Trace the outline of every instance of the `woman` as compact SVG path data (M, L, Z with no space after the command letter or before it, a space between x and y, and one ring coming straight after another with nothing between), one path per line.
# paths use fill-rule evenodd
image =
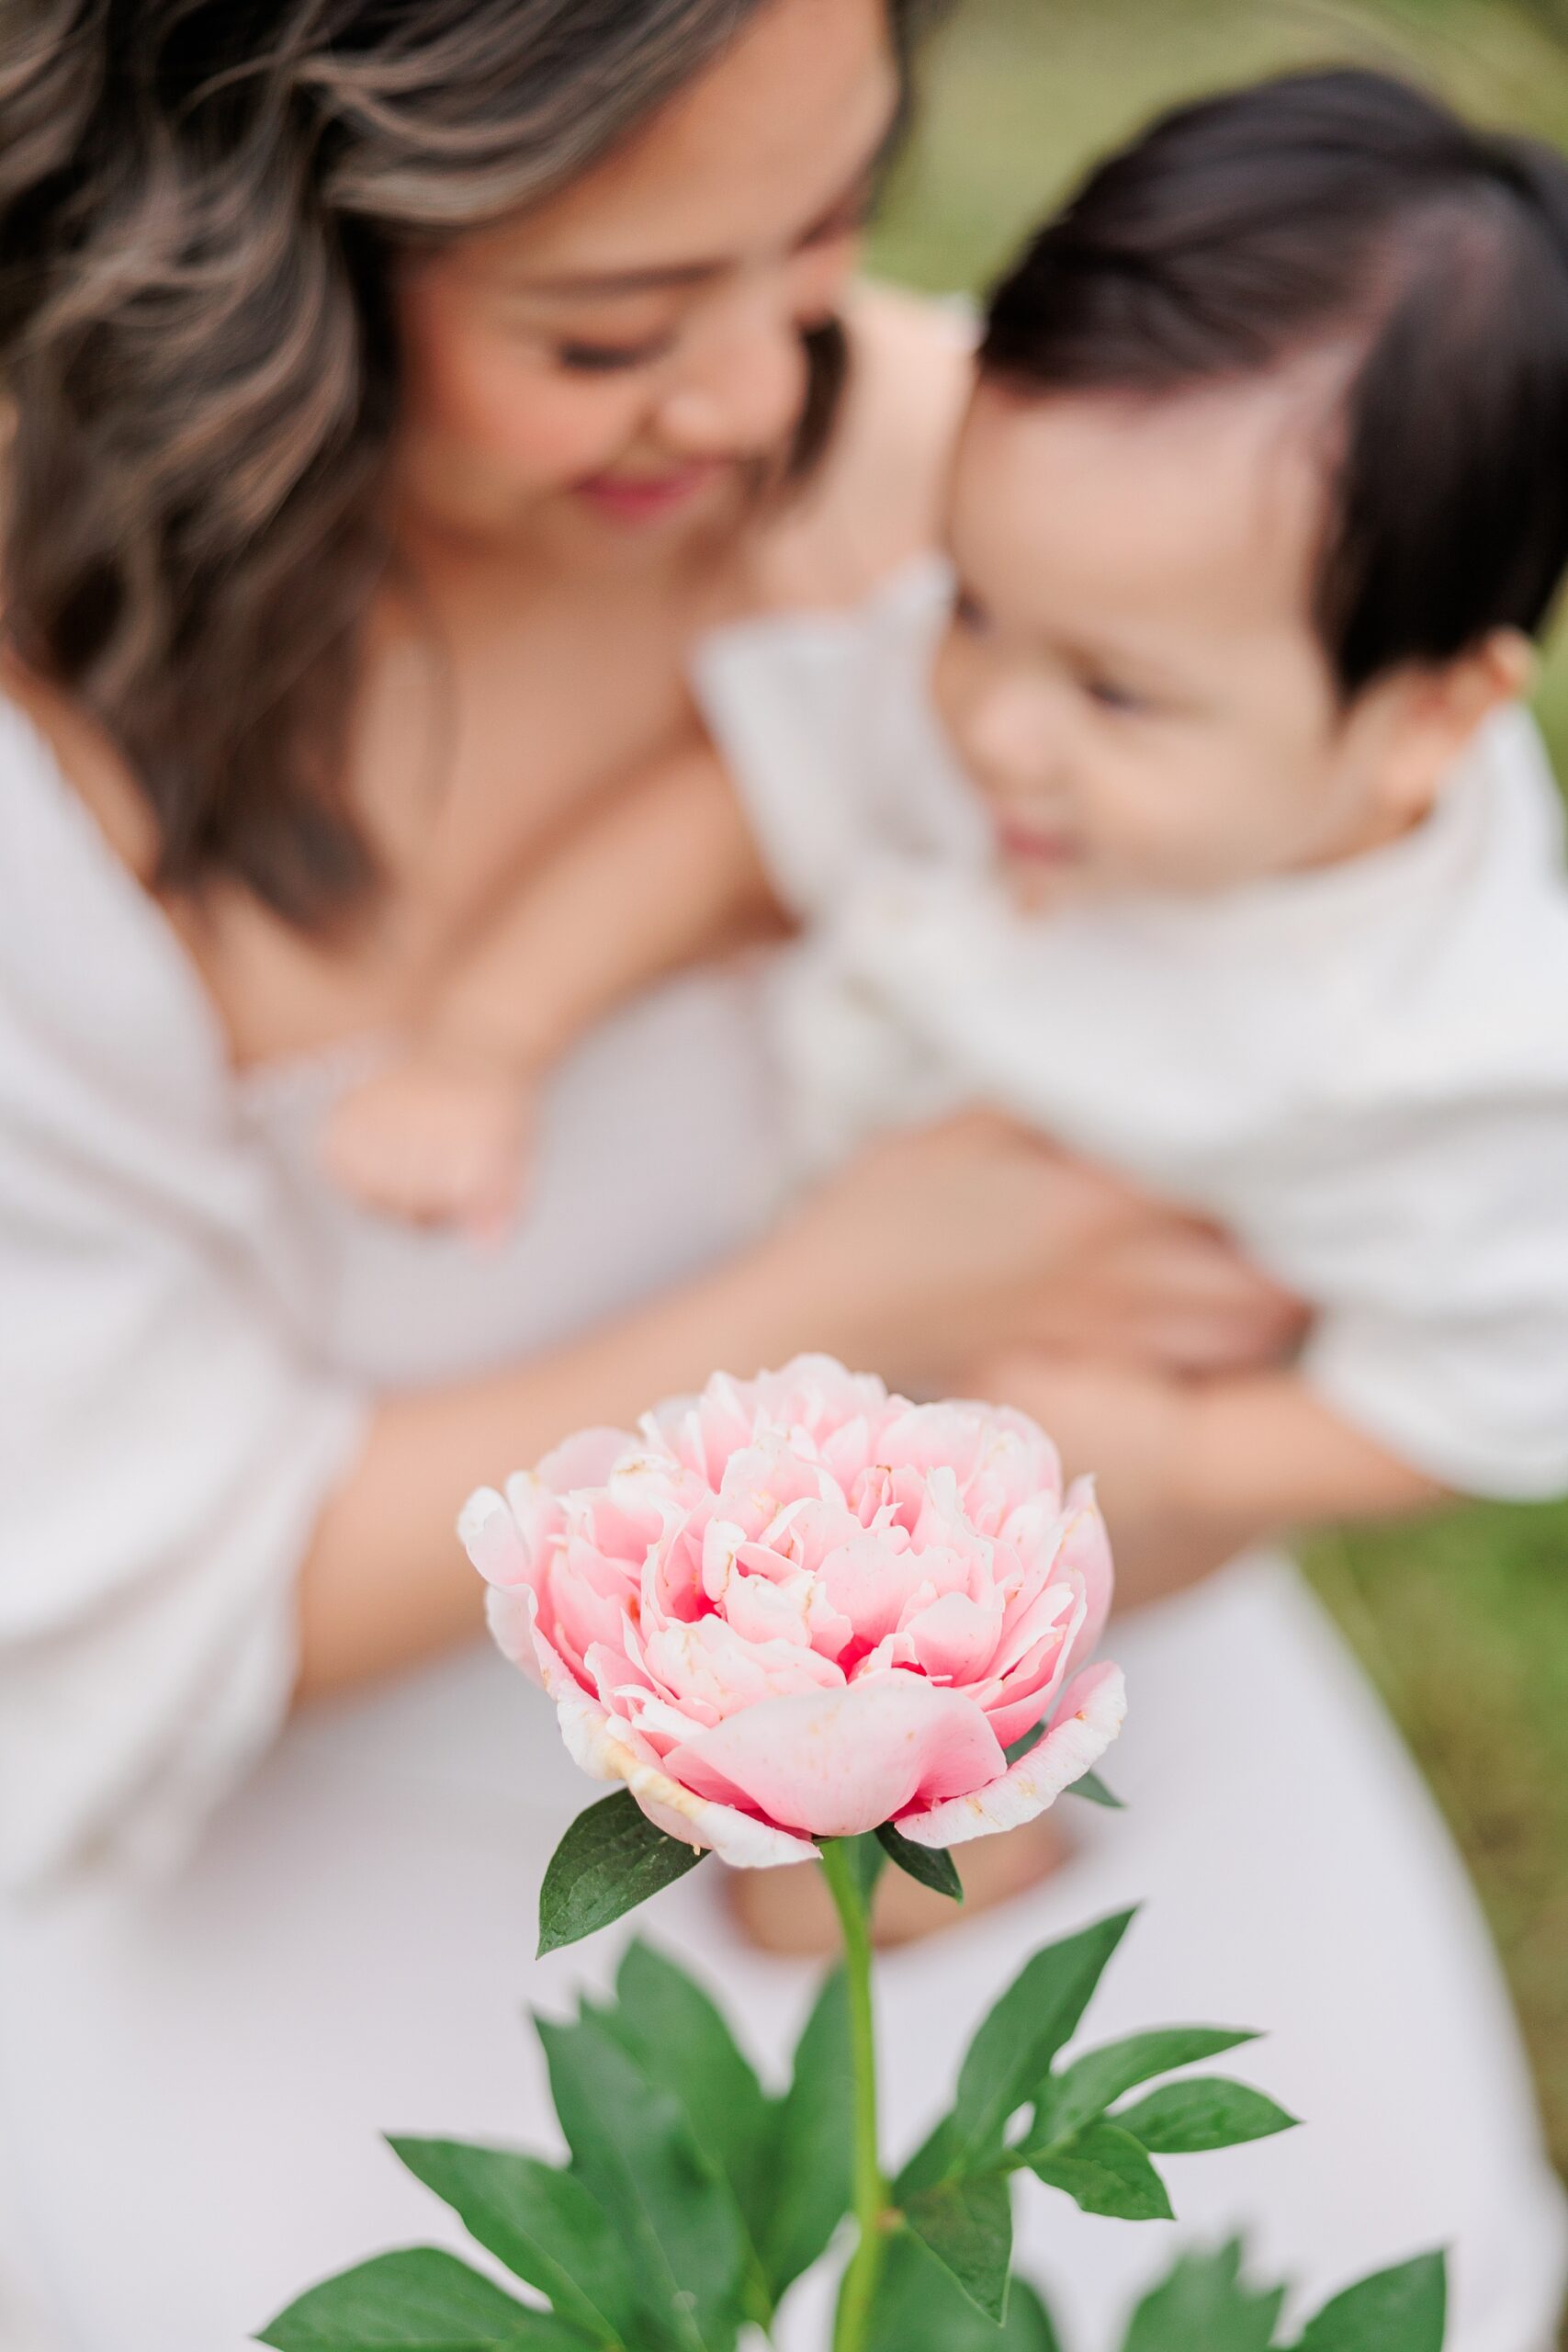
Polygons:
M514 2022L537 1872L580 1790L536 1712L468 1637L476 1601L448 1533L456 1499L583 1420L615 1420L708 1370L827 1345L903 1383L957 1384L1023 1330L1122 1327L1129 1348L1242 1354L1274 1343L1273 1314L1203 1244L980 1119L887 1149L777 1224L767 1102L742 973L680 978L579 1056L551 1102L527 1224L498 1255L370 1226L323 1191L312 1158L319 1119L374 1038L403 1021L493 898L574 812L693 726L684 661L705 628L767 603L851 598L923 542L964 354L930 319L844 296L855 226L898 111L908 11L872 0L50 0L7 46L0 130L0 332L15 406L6 596L15 656L0 743L0 972L7 1459L0 1498L0 1840L19 1902L0 1932L0 2086L21 2257L50 2329L92 2352L226 2352L311 2275L391 2240L442 2231L373 2136L388 2124L527 2136L541 2112ZM1556 2276L1558 2227L1490 1983L1424 1813L1303 1605L1271 1567L1215 1586L1122 1644L1148 1656L1146 1810L1169 1905L1148 1962L1162 2007L1231 2002L1296 2023L1278 2078L1325 2077L1270 2244L1329 2281L1402 2242L1462 2233L1469 2352L1535 2352ZM947 2027L1020 1951L1156 1859L1104 1833L1043 1894L913 1955L890 1994L940 2067ZM1420 1955L1431 2032L1470 2117L1465 2147L1444 2157L1422 2068L1370 2061L1359 1994L1334 2056L1335 1967L1353 1903L1383 1956ZM1284 1815L1313 1750L1348 1779L1334 1835ZM1088 2226L1067 2286L1089 2314L1132 2275ZM764 2032L799 2000L798 1981L730 1950ZM701 1878L660 1925L711 1950L724 1936ZM1269 2205L1262 2165L1231 2177L1237 2211ZM1151 1996L1131 1973L1115 1996L1144 2021Z

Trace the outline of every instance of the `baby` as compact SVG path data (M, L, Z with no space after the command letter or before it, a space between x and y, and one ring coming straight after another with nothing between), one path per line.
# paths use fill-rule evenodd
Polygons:
M992 301L951 487L947 562L919 565L858 613L762 619L721 632L700 653L696 684L715 750L671 763L575 839L480 945L406 1060L344 1105L328 1148L340 1180L383 1204L490 1227L511 1213L529 1092L551 1060L605 1006L769 900L806 927L767 985L782 1081L804 1151L826 1163L873 1131L979 1098L1216 1223L1315 1313L1301 1361L1278 1372L1201 1382L1021 1358L1007 1383L1083 1459L1104 1459L1111 1523L1183 1511L1237 1531L1411 1505L1445 1489L1522 1497L1568 1489L1568 906L1557 797L1519 694L1568 549L1568 164L1530 143L1480 134L1399 82L1348 70L1287 77L1180 109L1104 164L1039 235Z

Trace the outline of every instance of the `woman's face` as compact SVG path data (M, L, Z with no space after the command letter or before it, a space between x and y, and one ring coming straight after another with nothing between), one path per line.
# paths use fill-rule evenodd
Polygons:
M406 373L399 493L415 526L470 540L504 541L540 531L575 547L658 541L733 511L751 464L784 450L801 413L807 375L800 332L832 313L854 258L857 232L898 97L885 0L769 0L714 64L626 144L578 183L525 216L408 263L400 290Z

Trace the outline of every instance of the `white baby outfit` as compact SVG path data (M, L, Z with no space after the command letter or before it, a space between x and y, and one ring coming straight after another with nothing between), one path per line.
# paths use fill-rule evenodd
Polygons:
M950 593L944 567L930 560L906 571L860 612L743 623L708 640L698 674L703 699L780 893L811 930L777 978L773 1026L806 1152L829 1159L884 1125L979 1097L1225 1227L1256 1261L1318 1310L1303 1366L1314 1387L1344 1416L1445 1485L1509 1498L1568 1490L1568 907L1561 806L1532 721L1513 708L1487 727L1426 824L1392 845L1336 865L1202 897L1145 897L1041 916L1017 911L990 870L987 826L931 708L927 676Z

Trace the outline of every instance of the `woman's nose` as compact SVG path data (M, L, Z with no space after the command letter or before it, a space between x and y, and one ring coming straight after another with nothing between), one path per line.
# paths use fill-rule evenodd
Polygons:
M807 363L800 328L790 309L766 289L737 290L716 304L691 340L680 378L666 392L657 418L660 435L669 446L690 457L730 457L771 454L788 440L805 401Z

